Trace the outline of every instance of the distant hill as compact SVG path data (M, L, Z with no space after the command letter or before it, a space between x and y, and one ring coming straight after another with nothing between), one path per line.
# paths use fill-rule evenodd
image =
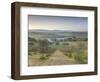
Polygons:
M33 30L29 30L29 32L80 32L87 33L84 31L78 31L66 30L51 30L39 29L35 29Z
M36 29L35 30L31 30L27 31L29 32L29 37L38 39L42 39L53 38L66 38L73 37L86 38L87 36L87 32L71 31L69 30L46 30L38 29L40 30Z

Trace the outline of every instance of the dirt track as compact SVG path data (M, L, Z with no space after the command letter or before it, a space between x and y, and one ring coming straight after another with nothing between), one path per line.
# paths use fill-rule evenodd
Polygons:
M58 50L57 51L56 50L54 54L52 54L52 55L49 59L44 62L43 65L63 65L74 64L76 62L74 60L70 59L63 54L63 53Z
M75 64L76 62L72 59L71 59L64 55L61 51L58 50L54 52L55 53L51 55L48 59L44 61L40 61L37 59L33 57L29 57L29 66L41 66L54 65L64 65Z

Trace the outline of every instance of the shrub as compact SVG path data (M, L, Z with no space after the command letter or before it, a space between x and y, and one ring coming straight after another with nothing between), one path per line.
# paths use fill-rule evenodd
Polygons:
M86 44L85 44L82 42L78 42L76 47L75 47L74 51L75 55L74 53L74 58L78 63L83 64L81 63L86 63L87 61L87 48Z
M42 55L40 58L41 60L45 60L46 58L46 57Z
M29 51L28 54L29 55L31 56L32 55Z

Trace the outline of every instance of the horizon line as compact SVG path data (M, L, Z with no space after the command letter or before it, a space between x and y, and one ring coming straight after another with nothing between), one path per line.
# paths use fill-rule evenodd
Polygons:
M78 32L89 32L87 31L82 31L76 30L78 31L72 30L65 30L61 29L63 30L59 29L61 30L53 29L28 29L29 31L32 30L43 30L54 31L67 31Z

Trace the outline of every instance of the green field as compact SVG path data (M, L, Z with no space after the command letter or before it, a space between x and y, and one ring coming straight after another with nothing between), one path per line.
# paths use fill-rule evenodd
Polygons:
M57 31L52 31L46 30L48 31L42 30L44 31L40 30L35 31L37 30L33 31L29 31L28 42L28 66L37 66L54 65L63 65L80 64L87 64L88 62L87 63L88 59L88 57L87 50L88 52L87 45L87 33L85 32L73 32L61 31L55 30Z

